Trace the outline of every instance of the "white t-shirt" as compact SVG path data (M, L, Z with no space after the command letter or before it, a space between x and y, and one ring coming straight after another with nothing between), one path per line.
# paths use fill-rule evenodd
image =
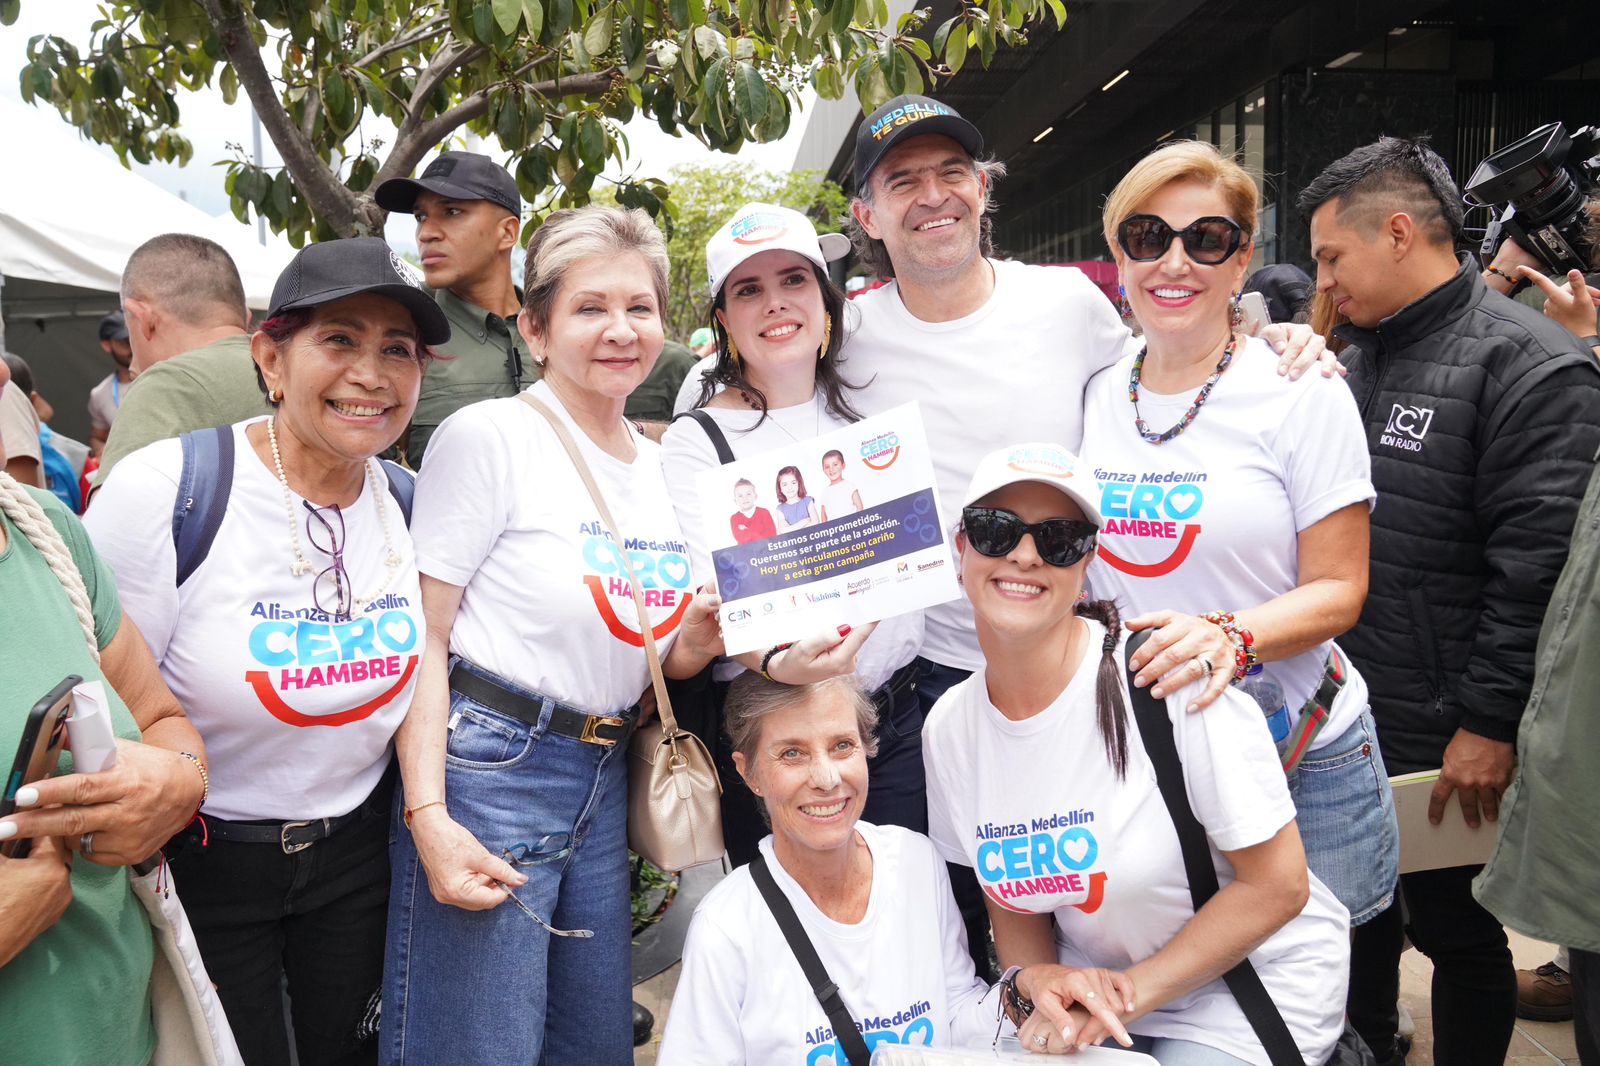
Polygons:
M945 859L974 867L989 899L1018 912L1054 915L1059 960L1065 965L1124 969L1164 948L1194 915L1176 830L1159 793L1124 683L1122 697L1128 710L1128 759L1125 779L1117 779L1096 726L1095 684L1104 627L1088 621L1090 651L1061 695L1044 711L1022 722L1008 720L989 700L984 670L946 692L928 718L923 735L930 813L930 836ZM1196 683L1166 699L1190 803L1208 835L1220 886L1234 881L1232 868L1219 852L1248 848L1271 838L1296 815L1274 747L1252 700L1230 690L1200 715L1183 711L1200 686ZM1323 1062L1342 1031L1349 960L1348 912L1312 874L1308 904L1249 956L1308 1062ZM1193 1040L1263 1066L1269 1061L1225 984L1219 979L1129 1025L1135 1034ZM1125 634L1115 653L1123 663Z
M896 283L862 294L852 302L861 310L861 324L844 349L843 375L864 388L851 396L858 409L869 416L911 401L919 402L930 445L944 514L953 522L960 516L960 503L980 459L992 451L1017 442L1047 440L1077 450L1082 434L1082 393L1091 376L1121 357L1131 335L1103 293L1077 269L992 260L996 286L987 304L966 317L948 322L924 322L907 311ZM982 666L969 601L964 597L928 610L923 655L937 663L969 670Z
M1087 389L1083 459L1100 483L1100 505L1107 522L1088 576L1093 596L1114 599L1125 617L1166 608L1193 615L1257 606L1299 586L1297 534L1345 506L1375 500L1365 430L1351 392L1342 380L1311 372L1294 382L1276 373L1277 357L1262 340L1250 339L1236 355L1188 429L1159 446L1139 437L1128 392L1132 355L1096 377ZM1292 658L1265 664L1264 671L1280 684L1292 716L1317 691L1332 640ZM1368 689L1352 666L1349 677L1312 749L1338 738L1366 708ZM1161 432L1180 421L1194 400L1194 392L1171 396L1153 394L1141 384L1139 409L1151 431Z
M697 482L699 474L720 464L714 446L701 424L691 419L682 419L670 425L662 440L662 464L684 535L689 544L696 574L714 574L704 537ZM736 457L750 457L805 441L850 423L827 410L825 394L818 392L810 402L792 407L769 410L767 419L758 425L758 412L728 408L707 407ZM896 671L916 658L924 632L923 613L918 611L882 620L857 655L857 675L870 690L883 685ZM716 678L727 681L745 670L735 662L722 662L716 668ZM808 479L807 492L814 500L819 494ZM815 477L826 485L825 476L818 472Z
M841 478L839 482L825 482L817 493L822 510L823 520L829 521L856 513L860 509L854 500L859 490L848 478Z
M544 418L516 396L470 404L448 417L433 435L417 484L413 529L420 571L465 590L451 632L451 651L492 673L568 705L594 713L609 713L635 704L650 683L640 626L624 563L565 448ZM638 456L629 464L602 452L573 422L550 387L541 381L528 389L566 423L609 506L642 589L660 654L665 660L695 587L688 552L662 472L659 445L633 433Z
M291 492L291 507L311 573L295 577L283 486L246 440L245 422L234 425L234 475L227 506L208 555L179 588L171 524L182 466L181 442L174 438L153 443L122 460L100 490L84 520L97 549L116 572L123 608L145 637L166 682L205 741L212 787L203 812L225 820L324 818L349 813L372 792L389 761L390 743L409 706L426 635L414 555L402 513L387 489L381 464L377 489L369 478L354 505L344 509L344 562L356 597L385 592L345 623L315 609L314 576L333 562L308 537L305 501ZM386 567L381 506L400 567Z
M870 1050L881 1043L987 1047L996 1032L996 1002L981 1002L989 989L974 973L960 916L951 896L945 865L924 836L902 828L856 823L873 856L873 883L865 918L850 926L827 918L775 859L770 835L759 846L776 881L792 905ZM682 969L657 1061L665 1066L846 1066L847 1060L828 1019L746 866L713 888L696 908L684 949Z

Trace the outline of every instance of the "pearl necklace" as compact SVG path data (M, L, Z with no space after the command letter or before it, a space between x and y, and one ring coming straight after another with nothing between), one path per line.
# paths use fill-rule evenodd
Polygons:
M312 565L304 556L298 531L299 527L293 501L294 497L286 476L275 430L275 415L267 421L267 432L276 475L281 486L294 559L290 568L291 576L302 577L313 569ZM379 494L382 488L372 461L368 459L364 465L365 473L372 490L374 502L378 512L386 549L385 564L389 571L385 580L370 597L352 596L352 615L360 613L367 605L381 597L391 584L402 561L392 542L387 508Z

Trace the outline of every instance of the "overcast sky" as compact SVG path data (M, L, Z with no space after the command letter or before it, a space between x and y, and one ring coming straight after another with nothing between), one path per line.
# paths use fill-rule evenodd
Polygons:
M242 92L234 106L225 105L220 92L180 93L181 132L194 145L194 158L186 168L168 164L134 165L134 171L214 215L229 213L228 199L223 187L224 169L211 164L235 157L228 144L242 145L247 153L251 150L252 133L251 110ZM97 16L96 0L23 0L19 19L11 27L0 27L0 96L20 100L19 74L26 60L26 41L37 34L55 34L86 48L89 26ZM635 169L645 176L666 176L667 169L680 163L730 160L728 155L710 151L689 136L675 138L663 133L653 120L646 118L624 127L632 152L626 168L611 167L612 176ZM781 141L763 145L746 145L737 158L769 169L786 170L792 165L805 125L804 112L797 114L788 135ZM388 237L397 247L414 250L411 220L391 218ZM363 124L366 135L392 139L393 127L381 119ZM282 163L269 138L263 137L265 164L271 166ZM49 160L29 158L28 166L49 166ZM111 149L95 145L97 149L113 156ZM496 155L497 144L484 149Z

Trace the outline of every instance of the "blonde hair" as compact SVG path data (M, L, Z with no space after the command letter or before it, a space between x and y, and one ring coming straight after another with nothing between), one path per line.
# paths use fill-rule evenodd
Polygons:
M526 252L523 307L543 331L548 325L550 311L567 273L580 261L629 253L639 254L648 266L657 302L657 314L665 321L668 290L668 258L664 235L644 210L592 205L580 208L559 210L551 214L530 237Z
M1217 189L1228 205L1228 214L1243 230L1247 243L1253 240L1258 217L1260 194L1255 181L1243 167L1207 141L1185 140L1163 145L1136 163L1108 195L1103 214L1103 234L1114 256L1121 250L1116 238L1117 227L1166 185L1176 182L1192 182Z

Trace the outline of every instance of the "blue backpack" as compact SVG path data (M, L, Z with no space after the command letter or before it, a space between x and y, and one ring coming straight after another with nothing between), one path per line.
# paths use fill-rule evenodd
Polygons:
M181 585L206 558L224 516L233 478L235 445L232 427L227 425L183 434L179 438L182 449L182 468L172 516L172 534L177 560L175 585ZM416 476L393 461L381 460L385 469L389 491L401 510L406 526L410 524Z
M40 436L41 466L46 479L46 487L76 514L82 513L82 505L79 474L70 461L53 443L54 433L48 425L42 425Z

